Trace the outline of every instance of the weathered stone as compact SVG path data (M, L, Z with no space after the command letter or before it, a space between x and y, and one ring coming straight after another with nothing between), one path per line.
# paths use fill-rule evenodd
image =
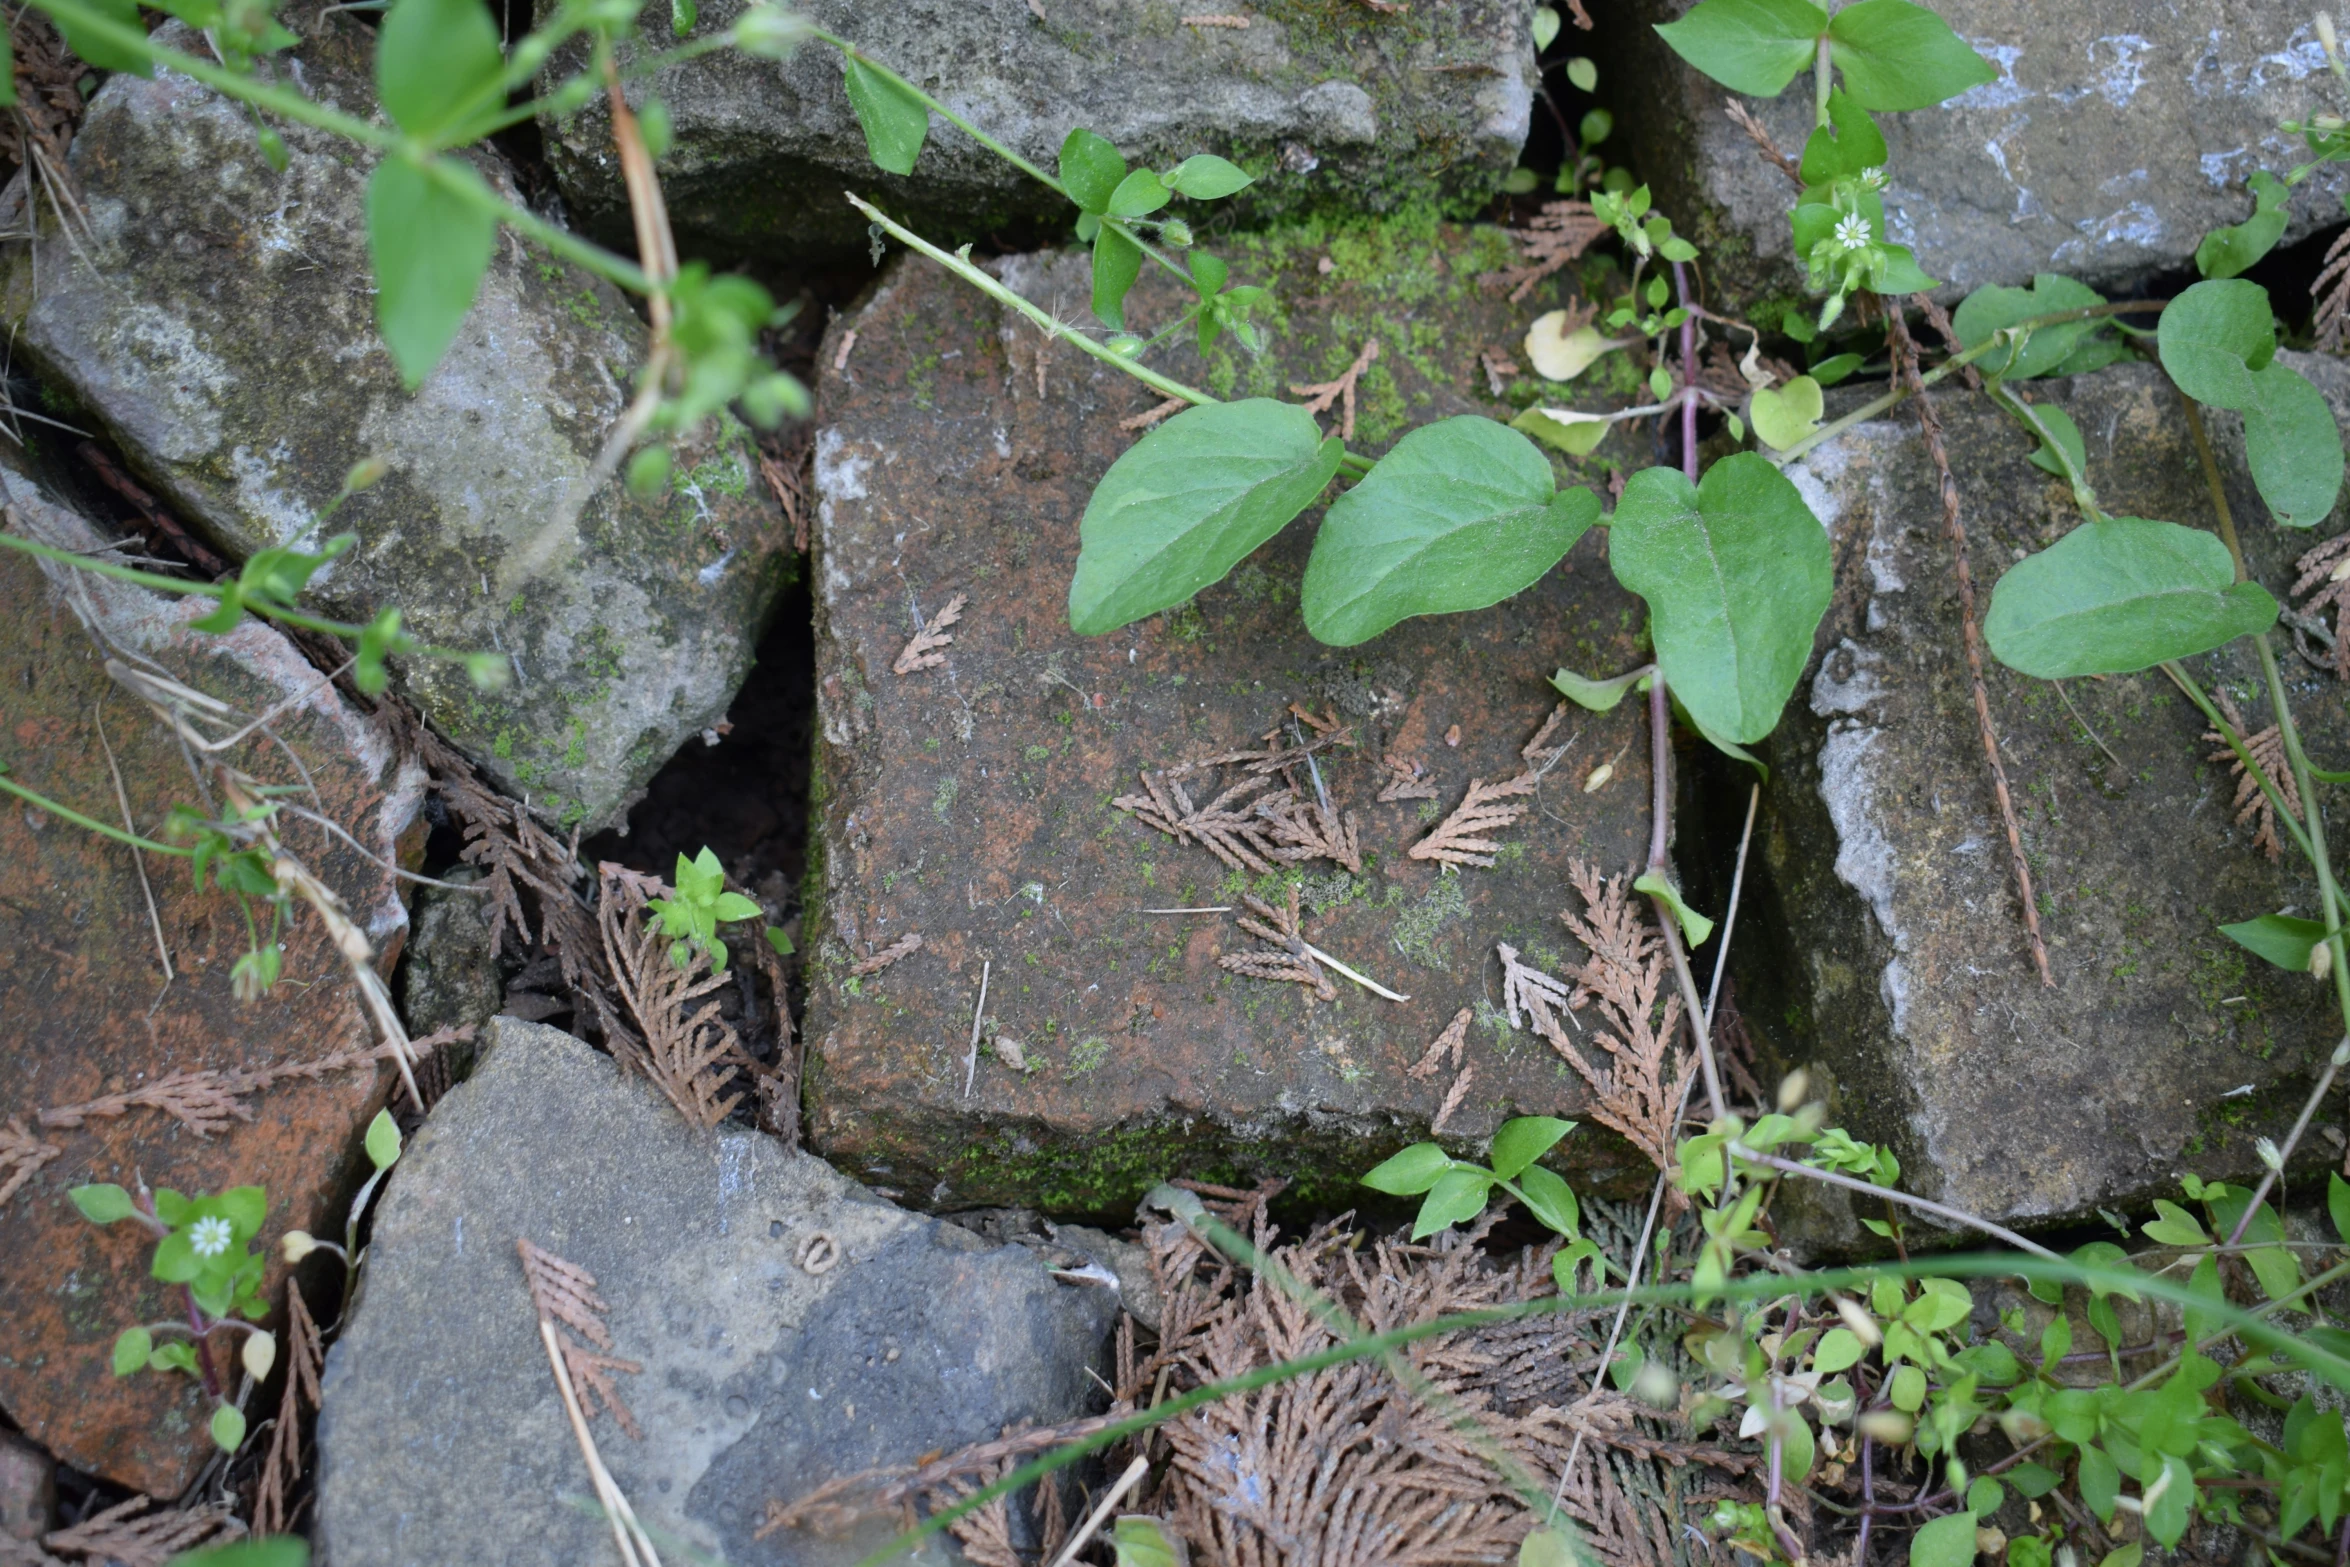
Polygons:
M413 929L400 971L400 999L404 1020L413 1035L479 1024L498 1012L503 1004L503 983L481 893L428 886L416 892ZM479 884L479 870L468 866L453 869L445 878L463 888Z
M2055 985L2044 989L2033 970L1971 700L1934 474L1912 417L1902 413L1825 444L1792 470L1837 537L1842 576L1818 668L1774 738L1757 848L1766 876L1739 933L1746 1017L1776 1056L1826 1067L1843 1125L1898 1149L1910 1188L1997 1219L2053 1221L2170 1192L2180 1174L2257 1176L2256 1136L2282 1137L2342 1029L2329 986L2253 959L2214 927L2282 909L2316 914L2314 882L2290 847L2278 866L2252 848L2253 827L2235 825L2230 767L2209 761L2204 721L2159 671L2049 685L1985 660L1989 696L2039 903ZM2088 476L2108 511L2212 527L2215 515L2176 394L2157 367L2137 364L2030 390L2066 409L2087 438ZM1963 501L1980 606L2004 566L2077 524L2069 489L2026 461L2035 443L1985 400L1949 389L1936 395ZM2213 418L2232 508L2256 578L2285 600L2294 557L2318 539L2270 525L2243 466L2239 422ZM2343 687L2295 656L2283 629L2276 633L2297 721L2321 765L2350 753ZM2270 722L2258 663L2243 643L2187 663L2201 682L2228 690L2255 730ZM2350 406L2350 371L2334 360L2287 356L2326 391L2340 417ZM2336 1151L2312 1135L2303 1154L2331 1159Z
M1059 346L1043 355L1034 329L936 268L910 263L838 324L824 363L857 331L845 368L823 389L818 446L819 873L808 1011L811 1134L829 1158L930 1205L1028 1203L1052 1212L1119 1212L1161 1176L1292 1175L1319 1198L1353 1202L1356 1174L1426 1130L1456 1075L1405 1076L1460 1007L1480 1009L1467 1049L1475 1077L1446 1134L1473 1149L1510 1113L1578 1111L1583 1081L1530 1032L1512 1032L1493 1008L1497 941L1553 966L1575 950L1559 923L1571 859L1621 872L1646 854L1647 747L1637 703L1602 716L1572 708L1552 742L1566 747L1493 866L1451 872L1405 854L1476 780L1506 780L1557 699L1545 679L1559 665L1609 672L1638 664L1642 614L1606 573L1596 531L1536 587L1489 611L1408 623L1358 649L1323 648L1303 631L1295 597L1317 511L1183 608L1095 640L1071 633L1064 610L1086 497L1156 396L1113 369ZM1167 357L1168 373L1226 396L1267 393L1340 374L1374 336L1382 349L1361 380L1356 448L1376 452L1423 419L1491 411L1480 353L1514 346L1541 301L1510 307L1472 281L1502 259L1494 233L1389 224L1235 241L1234 276L1274 288L1274 346L1259 360L1221 340L1203 363L1188 347ZM1282 878L1241 873L1111 807L1139 774L1292 731L1292 704L1352 726L1355 743L1323 752L1319 769L1338 806L1358 817L1364 875L1324 860L1301 864L1308 940L1413 999L1399 1006L1338 981L1338 1002L1308 1007L1300 986L1226 974L1218 958L1260 948L1226 913L1165 913L1281 894ZM1006 280L1046 305L1085 298L1083 259L1007 261ZM891 673L916 621L970 596L939 668ZM1380 803L1386 755L1426 768L1438 798ZM1587 1169L1625 1172L1633 1155L1606 1134L1583 1133L1563 1153ZM866 978L850 966L912 933L922 949ZM967 1057L983 972L994 1043ZM1242 775L1229 768L1187 780L1200 803ZM1154 280L1135 314L1156 323L1175 310Z
M434 644L506 653L514 680L503 693L478 692L455 664L405 660L398 679L432 722L512 789L569 823L610 821L681 740L720 719L789 559L746 434L734 425L680 455L674 492L649 503L608 482L570 528L548 535L624 405L644 350L644 329L614 291L505 234L469 318L442 362L411 395L377 335L362 199L374 155L324 132L283 125L291 164L280 175L261 157L246 111L183 77L118 75L94 98L71 155L91 232L10 247L0 299L16 342L40 372L84 402L167 501L234 556L354 531L358 545L314 578L316 601L349 619L397 605L411 630ZM300 18L306 90L351 112L373 112L363 67L373 34L346 15ZM351 466L370 455L390 464L385 479L325 517ZM511 190L504 167L485 155L483 174Z
M50 1456L21 1437L0 1432L0 1540L36 1541L51 1528L55 1505L55 1462Z
M366 1048L374 1038L343 961L307 910L286 928L283 983L250 1004L232 996L231 966L247 947L247 926L228 893L193 890L185 859L146 857L157 912L152 920L131 850L13 799L0 812L0 860L11 868L0 910L0 948L13 956L0 1001L0 1118L54 1151L0 1207L0 1403L29 1434L73 1465L157 1496L178 1493L210 1451L202 1392L184 1375L111 1376L108 1351L120 1328L181 1314L179 1298L147 1275L151 1244L133 1226L93 1227L64 1195L83 1182L137 1183L201 1193L258 1183L270 1194L270 1228L338 1229L365 1122L384 1101L389 1069L279 1082L247 1101L251 1116L207 1137L146 1107L72 1127L42 1124L38 1114L151 1085L173 1072L263 1069ZM254 716L271 709L284 752L257 735L226 757L271 784L313 785L315 805L385 863L395 860L418 817L424 779L377 723L349 706L280 634L253 620L219 636L188 629L209 601L170 597L58 568L118 658L151 660L180 682ZM103 648L33 562L13 551L0 556L0 661L10 673L1 757L13 781L105 823L123 819L98 722L102 719L138 831L157 837L171 808L206 799L177 741L103 672ZM340 897L389 968L407 927L394 879L348 843L289 818L284 840ZM101 540L17 471L0 466L13 528L78 550ZM157 953L158 929L177 973L167 985Z
M534 1321L514 1243L525 1237L593 1274L616 1352L644 1370L613 1378L646 1437L633 1441L600 1415L593 1428L604 1459L648 1528L738 1564L854 1564L893 1533L893 1518L842 1540L787 1533L754 1540L766 1498L794 1499L834 1476L990 1437L1015 1420L1059 1421L1086 1412L1089 1377L1116 1313L1108 1291L1057 1284L1034 1255L895 1208L811 1157L739 1128L694 1132L649 1085L559 1030L502 1017L491 1025L481 1068L439 1105L404 1157L379 1208L361 1301L328 1360L319 1428L318 1547L338 1567L444 1562L599 1564L618 1560L607 1525L565 1501L590 1490ZM807 1250L819 1235L831 1236L837 1263ZM952 1559L933 1544L919 1560Z
M2278 124L2341 108L2307 6L2296 0L2195 0L2120 9L2034 0L1938 0L1934 8L2001 72L1999 78L1934 109L1877 116L1890 148L1886 213L1892 239L1913 246L1926 272L1963 290L2055 271L2110 285L2150 271L2187 265L2206 230L2251 216L2247 177L2263 167L2281 176L2310 156L2299 138L2279 134ZM1638 0L1619 21L1599 91L1625 128L1624 159L1655 187L1659 206L1704 244L1715 284L1743 296L1797 288L1787 215L1794 189L1723 112L1731 96L1675 57L1650 27L1688 12L1695 0ZM2293 193L2288 240L2338 218L2349 177L2338 164L2321 169ZM1776 101L1750 104L1788 154L1799 153L1813 121L1809 72Z
M1471 212L1497 190L1527 140L1535 80L1528 0L1456 0L1389 13L1323 0L1274 0L1248 8L1245 26L1185 25L1182 16L1234 13L1114 0L982 0L946 8L910 0L824 0L803 9L816 24L850 38L1016 152L1049 171L1069 130L1082 125L1111 140L1135 167L1166 168L1196 151L1232 157L1260 179L1236 201L1192 212L1389 212L1417 202ZM874 166L843 88L835 51L811 44L782 66L723 52L664 70L631 94L657 93L671 111L676 141L660 166L668 212L690 250L728 254L863 254L867 224L840 196L854 190L944 243L981 239L1008 226L1069 221L1067 201L939 119L912 176L885 175ZM607 113L600 100L577 116L543 122L549 161L581 221L621 243L631 230ZM698 34L728 27L743 8L738 0L706 5Z

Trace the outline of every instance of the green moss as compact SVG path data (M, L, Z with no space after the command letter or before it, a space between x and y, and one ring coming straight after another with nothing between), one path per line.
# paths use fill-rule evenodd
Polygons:
M952 774L941 778L937 786L932 803L933 814L940 822L944 823L959 791L959 782Z
M1465 918L1469 910L1457 874L1442 874L1424 896L1398 916L1390 930L1395 947L1411 962L1425 969L1438 970L1449 966L1435 948L1435 942L1447 927Z
M1098 1069L1108 1059L1109 1045L1106 1036L1089 1036L1071 1047L1065 1074L1071 1080L1081 1078Z

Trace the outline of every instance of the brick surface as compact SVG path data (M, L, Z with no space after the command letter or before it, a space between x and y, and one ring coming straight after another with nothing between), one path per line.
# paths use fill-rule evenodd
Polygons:
M1071 634L1064 609L1085 498L1156 397L1064 345L1039 358L1039 334L933 266L900 263L827 340L818 453L819 791L809 1018L812 1139L844 1169L929 1206L1022 1201L1055 1209L1115 1209L1164 1176L1284 1174L1346 1202L1356 1174L1427 1130L1455 1074L1406 1075L1459 1008L1477 1009L1466 1050L1473 1078L1445 1136L1470 1151L1512 1113L1578 1113L1583 1084L1545 1044L1501 1020L1497 942L1555 966L1582 957L1557 920L1570 859L1625 871L1645 854L1648 767L1638 703L1601 716L1570 708L1552 741L1564 746L1492 867L1447 871L1405 853L1476 781L1508 779L1556 701L1544 678L1560 664L1609 673L1639 663L1640 607L1612 584L1596 530L1533 590L1483 613L1411 621L1353 650L1318 646L1300 624L1295 595L1319 508L1189 605L1096 640ZM1309 231L1237 245L1234 279L1272 281L1283 325L1267 355L1174 353L1168 372L1235 396L1330 378L1376 336L1383 351L1361 383L1356 450L1380 451L1414 422L1491 411L1481 352L1514 347L1545 298L1510 307L1472 280L1498 261L1490 233L1396 228L1346 234ZM1294 736L1292 706L1339 722L1353 737L1316 758L1335 805L1357 820L1363 875L1322 858L1262 875L1153 830L1110 802L1141 791L1140 772ZM1390 1004L1338 979L1336 1001L1311 1003L1302 986L1224 973L1219 958L1263 947L1224 915L1147 912L1235 904L1251 889L1281 895L1283 880L1302 880L1306 939L1412 999ZM1083 263L1016 257L1001 270L1027 296L1072 313L1086 300ZM1592 1178L1642 1179L1647 1166L1611 1135L1586 1128L1561 1153ZM941 663L893 674L908 639L958 595L968 598ZM1425 770L1437 798L1379 802L1389 754ZM1025 1065L989 1044L967 1062L984 967L989 1027ZM1230 764L1182 778L1199 804L1246 774ZM920 950L862 977L851 966L916 933ZM1133 315L1156 324L1174 307L1147 287Z

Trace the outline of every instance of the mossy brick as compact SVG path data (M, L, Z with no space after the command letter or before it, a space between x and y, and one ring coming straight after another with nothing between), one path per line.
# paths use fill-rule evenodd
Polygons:
M1936 0L1932 8L1999 71L1997 77L1930 109L1876 116L1889 146L1885 213L1891 239L1913 247L1924 271L1964 292L1986 284L2025 285L2039 272L2057 272L2116 287L2156 271L2187 268L2204 233L2252 215L2246 178L2264 168L2281 177L2310 158L2305 145L2277 127L2340 107L2309 6L2298 0L2190 0L2115 8L2084 0ZM1703 248L1711 285L1725 302L1753 307L1766 331L1778 322L1764 301L1801 292L1788 217L1796 190L1724 112L1732 95L1679 59L1653 30L1692 11L1697 0L1637 0L1609 11L1590 47L1599 62L1598 100L1617 114L1618 133L1604 149L1654 188L1657 208ZM1746 100L1788 156L1799 154L1813 124L1813 78L1807 69L1774 101ZM2339 220L2346 173L2324 165L2292 193L2288 242Z
M1825 444L1789 470L1838 539L1839 583L1815 665L1766 751L1774 769L1757 832L1760 875L1738 934L1743 1011L1771 1061L1814 1066L1842 1125L1897 1149L1909 1188L2008 1223L2057 1222L2172 1194L2180 1176L2258 1177L2257 1137L2282 1138L2343 1028L2329 984L2272 967L2233 944L2216 927L2279 910L2317 915L2315 881L2294 852L2272 864L2235 820L2235 781L2187 698L2157 670L2049 684L1986 661L1986 688L2041 914L2054 986L2035 975L1972 702L1934 473L1913 417L1902 411ZM2022 389L2067 411L2086 439L2087 474L2105 510L2211 529L2216 516L2177 394L2155 365L2137 364ZM1951 387L1935 394L1962 500L1980 609L2002 570L2079 523L2070 488L2028 462L2036 443L1984 398ZM2297 556L2339 525L2292 531L2271 524L2243 465L2240 420L2207 414L2252 574L2284 601ZM2350 756L2344 685L2300 658L2284 627L2273 634L2297 720L2319 767ZM2271 722L2256 655L2243 642L2185 663L2206 689L2225 689L2255 730ZM2350 407L2350 373L2334 360L2285 354L2343 412ZM2340 1146L2312 1133L2301 1157L2336 1160ZM1847 1215L1821 1233L1858 1237Z
M361 1134L395 1080L389 1066L283 1081L245 1100L246 1114L206 1137L150 1108L63 1125L41 1113L141 1088L177 1072L259 1070L368 1047L375 1038L344 961L307 909L284 933L283 979L270 995L247 1003L232 995L231 967L247 948L247 927L228 893L192 887L186 858L145 857L153 916L131 850L15 799L0 807L0 859L10 870L0 909L0 947L12 956L0 1003L0 1119L54 1150L0 1206L0 1407L31 1436L76 1468L154 1496L179 1494L211 1453L201 1388L182 1374L111 1375L110 1346L122 1328L182 1316L179 1294L149 1277L152 1242L132 1223L101 1229L79 1217L67 1190L94 1181L208 1193L253 1183L268 1191L266 1295L275 1308L284 1274L273 1242L289 1228L339 1234L344 1200L365 1167ZM107 645L85 630L64 590L25 555L0 552L0 661L10 673L0 757L13 781L105 823L123 819L100 722L138 831L159 838L170 810L205 799L180 744L104 670L107 656L140 661L249 715L273 710L281 748L258 735L225 756L269 784L308 786L300 798L349 831L357 845L283 817L284 841L337 894L389 973L408 928L396 882L382 864L421 850L423 776L382 723L347 704L280 634L251 619L224 636L190 629L209 604L58 570ZM0 466L12 530L81 551L105 542L14 467ZM168 947L176 975L166 983L156 941Z
M841 1168L928 1206L1027 1203L1058 1211L1116 1212L1161 1178L1287 1176L1315 1202L1354 1203L1359 1173L1427 1130L1453 1075L1405 1075L1459 1008L1480 1009L1467 1049L1475 1078L1444 1139L1471 1154L1509 1114L1583 1112L1584 1082L1538 1038L1500 1021L1496 942L1572 961L1581 954L1558 921L1571 859L1629 871L1646 853L1648 749L1637 703L1603 716L1572 709L1557 736L1567 747L1492 867L1447 871L1405 853L1476 779L1504 779L1557 700L1545 678L1560 665L1609 673L1641 662L1643 614L1608 576L1597 531L1524 595L1479 613L1410 621L1355 649L1316 645L1300 625L1296 595L1319 507L1191 603L1098 639L1071 633L1065 607L1085 500L1156 394L1064 344L1044 350L1033 326L927 262L897 263L825 344L817 446L818 787L808 1016L810 1137ZM1354 229L1305 226L1230 247L1236 280L1269 284L1277 330L1268 353L1171 351L1167 373L1246 394L1329 377L1378 336L1381 410L1362 404L1356 448L1376 454L1414 423L1455 414L1501 414L1478 360L1488 346L1512 347L1550 296L1512 307L1474 282L1499 256L1492 234L1425 223ZM1291 704L1342 719L1356 740L1319 758L1334 800L1359 818L1364 875L1318 859L1265 878L1238 872L1112 807L1142 771L1243 744L1290 720ZM1217 959L1254 947L1232 916L1145 912L1228 904L1299 881L1310 941L1412 999L1396 1005L1340 981L1338 1001L1309 1007L1301 987L1227 974ZM1083 256L1009 257L997 270L1027 297L1066 309L1087 297ZM1610 1133L1586 1128L1561 1149L1580 1180L1633 1185L1648 1167ZM916 626L959 593L969 599L940 666L900 676L891 667ZM1389 752L1430 768L1440 799L1378 803ZM1021 1046L1023 1070L986 1045L966 1062L984 964L990 1031ZM862 978L850 966L908 932L924 937L918 953ZM1133 315L1155 325L1180 306L1154 279L1137 292Z
M245 111L185 77L116 75L95 95L70 157L90 231L70 240L51 223L0 258L0 309L26 359L103 427L165 503L233 557L355 532L357 545L314 577L312 600L341 619L398 607L408 630L437 645L505 654L511 681L504 691L476 691L456 664L401 660L395 679L437 729L561 826L607 824L678 745L722 717L793 557L745 430L720 419L678 453L676 485L660 499L638 499L610 480L562 527L643 363L646 331L618 292L504 232L474 305L443 360L411 394L376 332L363 202L374 153L288 122L286 170L271 170ZM347 15L295 15L304 91L353 113L374 112L365 69L373 34ZM326 515L353 464L372 456L390 465L382 481ZM494 154L478 155L480 172L511 196L513 178ZM180 30L163 41L204 52L202 39Z
M1386 213L1423 203L1471 214L1497 192L1527 140L1535 89L1530 0L1448 0L1381 13L1354 0L1281 0L1204 10L1166 0L977 0L945 7L928 0L816 0L803 14L855 43L1041 168L1053 171L1063 138L1080 125L1112 141L1137 168L1166 169L1195 152L1225 155L1259 178L1237 198L1208 205L1177 200L1171 216L1259 221L1308 213ZM1068 201L939 118L910 176L877 170L843 88L839 55L812 43L781 65L721 51L663 69L628 88L633 103L657 95L670 113L675 139L660 165L668 213L691 253L843 260L865 253L867 224L840 196L851 189L947 245L1073 218ZM589 229L623 245L632 233L607 111L600 98L578 114L541 119L550 164L572 210ZM742 0L712 0L691 33L699 39L733 25ZM1245 13L1245 26L1186 25L1183 17ZM560 51L551 70L578 70L580 54Z

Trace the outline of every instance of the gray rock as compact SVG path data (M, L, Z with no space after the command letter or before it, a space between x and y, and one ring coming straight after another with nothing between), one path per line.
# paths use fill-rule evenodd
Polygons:
M52 1527L55 1504L55 1463L49 1455L25 1439L10 1433L0 1433L0 1541L35 1542Z
M317 601L345 619L395 604L428 642L507 653L515 680L502 694L477 693L455 665L409 660L398 678L435 726L563 824L609 822L680 741L722 717L789 561L746 434L732 425L680 456L675 492L645 503L608 484L546 551L537 539L588 469L643 357L644 329L617 294L507 234L456 344L415 394L406 393L375 329L362 202L373 155L322 132L283 126L291 166L273 174L242 110L186 78L117 75L94 98L70 159L90 214L90 234L11 246L0 274L0 313L33 366L84 404L170 505L233 555L355 531L358 545L314 578ZM366 28L337 16L295 20L309 41L294 72L313 97L367 115ZM327 518L322 515L354 463L372 454L389 462L389 476ZM485 156L483 174L512 188L504 168Z
M2299 140L2278 134L2277 124L2342 107L2302 0L2190 0L2115 8L2076 0L1936 0L1935 9L2002 72L1999 78L1934 109L1878 116L1890 146L1887 225L1931 275L1964 290L2053 270L2102 284L2189 262L2204 232L2251 215L2245 179L2261 167L2282 175L2309 155ZM1603 62L1600 97L1617 110L1628 139L1615 152L1655 186L1659 207L1706 244L1716 286L1744 295L1796 286L1786 212L1793 189L1723 113L1729 94L1680 62L1649 27L1689 11L1695 0L1635 0L1616 56ZM2348 176L2339 165L2321 170L2294 193L2289 239L2338 218ZM1783 149L1798 154L1812 122L1809 72L1776 101L1754 106Z
M1183 15L1236 14L1242 7L1119 0L824 0L800 9L820 26L852 39L1016 152L1051 171L1066 133L1080 125L1111 139L1134 165L1163 169L1195 151L1227 155L1261 178L1238 204L1252 216L1338 210L1382 212L1433 202L1463 214L1492 195L1521 152L1529 129L1534 76L1528 0L1446 0L1385 15L1356 5L1280 0L1248 7L1246 27L1184 26ZM862 255L867 222L840 198L851 189L944 243L981 239L1002 227L1072 218L1068 203L940 120L911 177L886 176L871 164L832 49L812 44L783 66L720 52L658 73L650 87L671 109L677 140L660 167L668 211L689 251ZM626 202L602 102L565 121L543 121L548 154L567 199L584 224L618 242L629 232ZM705 5L699 35L731 25L741 0Z
M2316 913L2314 884L2296 857L2272 864L2235 821L2230 768L2209 761L2204 721L2159 671L2049 685L1986 661L1987 687L2036 888L2055 984L2045 989L2034 975L1974 716L1933 470L1906 411L1826 444L1789 470L1837 537L1843 581L1822 638L1825 654L1769 746L1773 771L1755 841L1768 889L1740 929L1742 1009L1760 1036L1834 1083L1833 1114L1858 1135L1894 1144L1909 1188L2001 1220L2055 1221L2168 1194L2186 1169L2210 1178L2257 1176L2256 1136L2282 1137L2342 1028L2328 986L2253 959L2214 927L2279 910ZM2156 366L2130 365L2029 390L2067 409L2087 439L2088 475L2108 511L2211 527L2215 516L2175 393ZM1948 389L1936 394L1965 508L1980 607L2002 569L2078 523L2069 488L2027 463L2034 443L1984 399ZM2255 575L2284 601L2295 557L2319 539L2269 524L2242 463L2240 424L2213 419L2231 503ZM2350 754L2343 686L2296 656L2279 631L2288 689L2309 748L2321 760ZM2205 687L2224 686L2255 730L2271 722L2256 660L2243 643L2187 663ZM2287 356L2326 391L2340 419L2350 408L2350 368L2329 359ZM2336 1158L2336 1149L2312 1134L2302 1156ZM1825 1233L1858 1237L1846 1216Z
M411 934L402 962L400 1000L405 1020L413 1036L484 1022L501 1009L503 986L481 893L425 886L416 892ZM457 867L444 878L462 887L477 884L480 872L472 867Z
M853 1563L889 1537L887 1522L847 1539L753 1535L768 1497L792 1499L837 1475L996 1435L1007 1422L1067 1419L1086 1411L1088 1376L1116 1313L1107 1291L1062 1286L1022 1247L992 1248L958 1227L904 1213L811 1158L731 1127L709 1137L688 1129L650 1086L558 1030L499 1017L475 1076L447 1096L410 1146L379 1208L361 1301L328 1360L319 1430L318 1544L333 1567L448 1562L587 1564L617 1560L607 1526L564 1500L592 1494L536 1333L514 1246L525 1237L590 1271L607 1303L615 1351L645 1369L616 1378L646 1437L632 1442L604 1415L592 1427L606 1461L646 1525L735 1563ZM841 1260L813 1274L798 1259L817 1234L832 1236Z

